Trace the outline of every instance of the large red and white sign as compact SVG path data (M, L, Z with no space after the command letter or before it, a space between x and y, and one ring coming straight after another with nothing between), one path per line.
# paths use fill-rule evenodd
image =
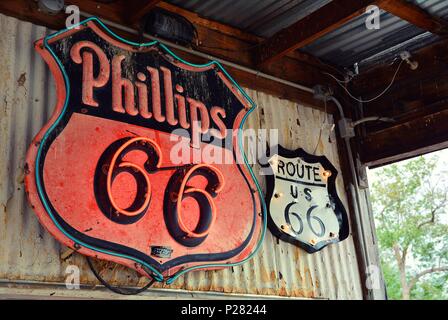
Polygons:
M159 43L139 45L118 38L96 19L88 19L76 29L62 31L38 41L36 47L51 69L57 85L57 105L51 118L36 136L27 154L26 183L29 200L41 222L57 240L83 254L120 263L159 280L194 267L210 269L241 262L248 258L257 246L262 230L260 191L249 168L245 164L238 135L234 133L242 124L253 105L247 96L218 64L194 65L181 60Z

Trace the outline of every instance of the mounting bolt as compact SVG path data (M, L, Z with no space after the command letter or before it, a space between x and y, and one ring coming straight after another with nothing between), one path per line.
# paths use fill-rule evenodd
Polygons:
M419 63L416 61L412 61L411 58L411 53L408 51L402 51L400 54L400 58L408 64L411 70L415 70L419 67Z
M333 173L329 170L326 170L322 172L322 176L326 179L328 179L332 174Z

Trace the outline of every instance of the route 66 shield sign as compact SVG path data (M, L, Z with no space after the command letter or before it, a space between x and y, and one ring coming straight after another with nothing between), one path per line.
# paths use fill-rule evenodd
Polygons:
M310 253L317 252L329 244L344 240L348 237L349 229L347 215L343 205L337 193L335 183L338 172L325 156L315 156L307 153L302 149L291 151L278 145L278 153L269 158L270 174L267 175L267 186L268 226L272 233L283 240L297 245Z
M56 80L57 104L52 117L36 136L28 151L26 162L26 186L29 200L40 221L57 240L82 254L123 264L157 280L171 282L185 272L196 269L216 269L243 263L254 254L262 237L262 193L244 156L238 132L254 105L250 99L218 63L212 62L202 65L194 65L179 58L165 46L157 42L137 44L118 37L96 18L90 18L74 28L55 33L37 42L36 49L48 64ZM214 161L204 161L204 155L214 154ZM210 140L202 139L209 134Z

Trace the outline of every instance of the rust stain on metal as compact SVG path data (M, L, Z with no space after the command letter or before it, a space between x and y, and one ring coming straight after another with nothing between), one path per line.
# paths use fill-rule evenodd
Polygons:
M19 87L25 87L24 84L25 86L26 78L26 72L22 72L24 73L20 74L19 79L18 77L17 83Z

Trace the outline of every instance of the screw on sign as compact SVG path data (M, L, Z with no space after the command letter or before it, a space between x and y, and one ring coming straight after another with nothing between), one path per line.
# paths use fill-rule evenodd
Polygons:
M258 212L266 212L260 187L242 150L241 135L231 133L232 145L224 143L230 132L241 128L255 105L218 63L213 62L203 65L193 65L177 57L165 46L157 42L137 44L118 37L96 18L89 18L74 28L61 31L37 41L36 49L48 64L56 80L57 104L52 117L36 136L28 151L26 185L30 201L40 221L57 240L85 255L120 263L156 280L171 283L185 272L197 269L216 269L243 263L252 257L258 249L265 232L265 220ZM172 157L171 149L177 144L183 144L192 150L212 149L236 160L230 163L197 163L192 160L179 165ZM201 140L203 133L214 137L213 144ZM190 135L172 137L176 129L182 129Z

